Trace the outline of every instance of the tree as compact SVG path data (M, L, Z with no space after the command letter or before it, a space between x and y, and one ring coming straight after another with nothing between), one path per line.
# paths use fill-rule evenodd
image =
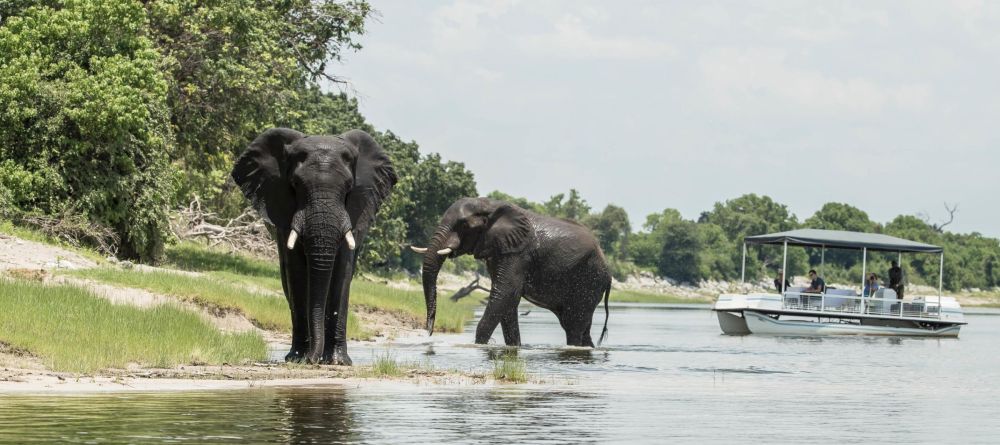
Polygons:
M700 248L698 258L699 277L726 280L740 279L740 265L734 261L732 252L737 250L733 243L727 238L721 227L712 223L697 223Z
M631 231L631 227L627 213L623 208L609 203L601 213L590 215L583 222L592 229L606 255L622 260L627 259L629 238Z
M4 8L4 23L0 30L0 140L0 180L8 201L23 211L50 214L80 213L95 223L112 228L120 239L119 256L146 260L157 257L168 234L166 209L173 184L169 181L168 156L174 146L167 101L169 79L164 76L161 57L150 37L143 6L137 2L104 0L85 0L68 2L43 2L17 9Z
M682 282L695 283L701 278L699 273L698 254L702 246L699 238L697 225L693 222L684 220L671 224L664 228L664 241L659 259L658 271L660 275L669 277Z
M162 69L170 80L167 96L171 126L175 129L176 146L171 155L176 164L176 182L182 185L175 199L177 204L185 204L195 195L216 209L227 209L226 195L218 193L236 157L254 137L267 128L308 120L308 105L315 96L314 87L318 79L330 77L323 72L327 61L339 59L343 51L361 48L355 39L364 32L364 22L372 10L365 1L291 0L277 2L250 0L200 2L188 0L162 0L145 3L151 37L163 58Z
M509 202L522 208L528 210L541 214L546 214L546 209L540 204L528 200L528 199L521 197L516 197L502 192L498 190L494 190L487 195L487 197L498 200Z
M576 221L580 221L590 213L590 207L584 199L579 194L577 190L571 188L568 199L564 202L565 195L561 193L553 196L546 202L543 205L546 214L552 216L570 219Z
M870 220L867 213L848 204L832 202L825 204L810 217L804 221L803 226L809 228L832 230L839 230L859 232L877 232L881 229L878 224ZM815 265L822 262L848 269L861 262L861 254L855 251L848 251L840 249L826 250L825 258L821 258L824 254L821 249L810 249L810 264Z
M799 225L796 217L788 211L787 206L773 201L770 197L747 194L723 203L715 203L712 210L702 213L698 223L711 223L719 226L734 246L740 246L746 236L765 234L795 229ZM771 246L758 246L748 250L747 263L747 274L749 278L757 278L781 266L783 254L782 249ZM800 249L789 249L788 268L789 275L799 273L806 262L805 252ZM734 248L731 256L734 264L740 264L742 253L740 248Z

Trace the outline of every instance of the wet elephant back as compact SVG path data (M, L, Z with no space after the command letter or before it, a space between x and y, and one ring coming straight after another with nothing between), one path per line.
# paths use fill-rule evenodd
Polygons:
M556 291L562 291L580 286L590 289L596 283L605 283L610 279L604 259L596 240L588 228L571 221L541 216L532 219L536 236L537 247L532 253L532 265L529 270L527 293L537 298L544 294Z

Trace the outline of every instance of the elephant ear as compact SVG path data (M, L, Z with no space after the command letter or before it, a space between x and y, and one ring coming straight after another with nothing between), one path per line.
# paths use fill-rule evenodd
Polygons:
M528 246L533 230L526 214L523 210L509 204L503 204L489 216L488 227L480 240L479 247L474 256L479 259L500 255L520 252Z
M275 226L287 230L290 226L295 207L294 195L288 178L286 154L288 146L305 136L300 132L285 128L272 128L259 135L237 160L231 173L232 178L252 205L265 220Z
M358 151L354 169L354 185L347 197L347 209L351 219L353 230L363 236L374 222L375 216L381 205L388 196L398 179L389 156L375 140L366 132L359 130L352 130L340 135L343 139L355 147Z

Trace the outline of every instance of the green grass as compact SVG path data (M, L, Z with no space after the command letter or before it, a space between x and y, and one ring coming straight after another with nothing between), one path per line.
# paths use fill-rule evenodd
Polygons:
M388 350L386 352L375 357L371 366L371 375L374 377L397 377L402 375L404 371L393 355Z
M163 271L149 271L108 267L100 267L65 272L66 274L119 286L143 289L151 292L173 296L207 307L241 312L263 329L276 330L290 329L289 309L285 299L273 295L254 292L235 285L208 277L190 276Z
M165 249L164 266L182 270L205 272L218 271L243 276L262 277L280 279L280 269L277 261L271 261L230 253L220 249L189 241L185 241L175 245L169 246Z
M282 290L277 262L271 263L266 261L244 257L194 243L188 242L167 249L168 264L179 269L206 273L218 282L225 282L231 286L241 284L282 294ZM426 319L426 309L422 292L392 288L383 284L366 281L356 276L352 283L351 298L350 305L362 305L398 313L421 320ZM466 324L473 316L473 310L480 305L477 298L465 298L456 303L451 301L445 296L439 295L435 331L448 332L461 332ZM286 305L283 317L288 318ZM349 333L351 319L356 317L349 317Z
M222 333L193 312L168 305L160 305L147 309L114 304L77 287L64 285L50 286L34 282L0 279L0 339L13 346L25 349L38 356L51 370L88 373L107 368L124 368L130 363L156 367L170 367L180 364L239 364L267 359L267 346L257 333Z
M526 371L526 365L525 361L517 356L516 352L508 352L498 356L493 359L493 376L495 380L516 383L524 383L528 381L528 374Z
M666 303L673 304L696 303L711 303L712 301L707 298L686 298L672 295L630 290L612 290L610 297L610 301L617 302L644 303Z

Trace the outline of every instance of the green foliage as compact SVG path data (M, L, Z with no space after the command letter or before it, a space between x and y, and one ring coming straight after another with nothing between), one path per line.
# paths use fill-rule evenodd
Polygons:
M236 157L254 137L266 128L283 125L295 128L312 117L308 113L316 110L314 81L322 77L326 62L339 59L343 51L361 48L354 39L364 32L364 23L370 12L367 2L350 2L295 0L276 2L241 0L199 2L191 0L164 0L146 4L150 32L162 54L165 72L171 80L168 99L177 147L174 156L180 189L175 199L184 204L197 195L212 208L225 209L230 190L221 188Z
M524 383L528 381L528 374L526 370L526 362L517 355L516 351L506 351L493 358L493 376L495 380L513 383Z
M715 224L721 228L727 239L736 244L741 244L743 239L748 236L791 230L799 226L797 219L785 205L773 201L770 197L747 194L728 201L715 203L712 210L702 213L697 222ZM777 247L752 247L748 252L747 263L747 276L753 278L766 275L768 270L782 267L782 250ZM789 249L789 274L801 273L799 266L805 253L797 249ZM741 247L732 249L730 253L733 263L740 264L742 253Z
M623 259L627 256L629 237L631 233L631 227L627 213L623 208L609 203L601 213L592 214L585 218L584 223L593 230L604 252L614 257Z
M403 375L403 369L389 350L387 350L382 354L377 355L372 362L371 367L371 372L373 377L381 378L386 377L397 377Z
M5 342L38 355L48 368L59 371L92 372L108 368L126 368L131 362L146 366L171 367L180 364L238 364L267 359L267 345L258 333L225 334L220 332L197 314L171 305L160 305L147 309L112 303L85 290L71 286L48 286L40 283L0 279L0 337Z
M546 214L545 208L540 204L527 200L526 198L509 195L498 190L496 190L489 193L487 197L498 200L509 202L527 210L529 210L539 214Z
M698 232L698 227L696 223L689 221L681 221L669 225L664 229L662 250L659 259L658 270L660 274L683 282L694 283L700 278L698 259L698 255L702 245Z
M140 2L101 0L53 2L7 10L0 32L0 153L0 186L2 199L22 210L54 214L68 211L85 215L95 222L115 229L121 240L120 255L143 259L156 258L168 234L166 210L172 186L168 178L168 157L173 145L167 102L168 79L163 76L162 59L148 33L145 12Z
M582 221L589 213L591 209L589 205L579 194L577 190L571 188L568 199L563 193L552 196L543 206L547 215L564 218L576 221Z
M830 202L826 204L812 216L804 221L802 227L807 228L861 232L875 232L879 231L879 225L869 219L868 214L857 208L847 204ZM818 264L822 261L848 270L861 261L861 255L856 252L833 249L827 249L824 259L822 249L809 249L810 259L811 264Z

